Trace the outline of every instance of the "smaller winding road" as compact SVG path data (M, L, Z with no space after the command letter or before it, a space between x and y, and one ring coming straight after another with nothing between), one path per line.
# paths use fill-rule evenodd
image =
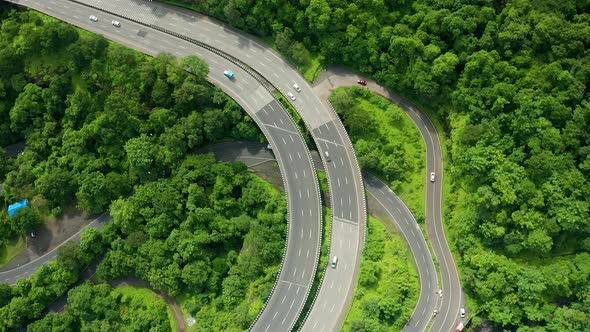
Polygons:
M420 273L421 285L421 293L419 301L411 318L403 331L422 331L427 328L432 316L432 323L428 331L445 332L452 331L460 319L460 308L465 306L465 299L455 262L448 245L442 221L442 199L443 165L441 144L435 126L425 112L406 98L383 87L374 81L367 80L366 88L384 97L399 106L410 118L418 128L425 143L426 149L426 166L427 174L434 172L436 176L436 181L432 182L425 178L426 193L425 202L426 232L439 265L442 282L438 282L432 271L433 262L428 247L421 243L420 248L407 237L404 231L405 225L401 224L401 230L409 245ZM324 101L328 98L332 90L339 87L356 85L357 80L362 78L346 68L340 67L334 67L321 73L314 83L314 90ZM409 228L418 232L417 224L413 223ZM433 317L433 307L439 313ZM404 219L397 217L397 223ZM398 205L401 211L403 206ZM371 195L378 199L378 196Z
M77 232L50 251L39 257L15 268L7 271L0 272L0 283L6 283L12 285L16 284L17 280L28 277L36 271L40 266L45 265L56 258L59 248L71 240L80 240L81 233L87 228L94 228L101 229L105 223L111 220L111 216L107 211L99 216L90 223L82 228Z

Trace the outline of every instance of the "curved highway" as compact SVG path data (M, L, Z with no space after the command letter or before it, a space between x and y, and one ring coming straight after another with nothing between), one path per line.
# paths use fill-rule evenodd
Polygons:
M340 259L336 269L327 269L319 291L302 328L305 331L329 331L338 329L345 315L352 296L357 277L361 251L363 247L366 222L366 207L361 173L350 141L337 115L312 91L311 87L292 66L272 49L250 36L194 12L149 1L135 0L76 0L76 3L82 3L159 29L163 29L177 35L187 37L236 57L256 71L284 94L291 92L298 98L292 103L310 130L326 166L332 201L332 224L330 256L336 256ZM278 320L273 310L265 310L251 328L255 331L266 331L269 326L267 322ZM269 300L269 305L279 302L283 305L287 298L273 294ZM287 265L296 274L301 273L301 266ZM303 89L297 93L292 86L296 83ZM173 43L177 42L164 39L160 42ZM19 0L24 3L38 0ZM301 212L303 218L306 212L304 208ZM291 283L289 289L299 284Z
M442 197L443 163L441 146L435 126L426 114L416 105L402 96L382 87L374 81L367 80L367 88L395 103L406 113L418 128L426 146L426 195L425 199L426 231L439 265L441 276L440 288L421 294L419 302L410 321L403 330L421 331L428 326L423 322L427 315L423 315L418 319L419 314L423 312L427 313L432 304L425 304L422 298L431 295L437 295L440 299L436 306L438 314L433 317L429 331L441 332L454 331L457 322L461 321L460 308L466 305L464 296L455 262L447 242L442 221ZM321 74L314 88L322 98L327 98L331 90L338 87L355 85L357 80L361 78L347 69L339 67L334 68ZM428 273L425 266L430 263L420 264L421 256L427 255L424 248L415 252L410 242L410 247L418 267ZM436 179L433 183L428 179L430 172L435 172ZM421 290L424 290L421 271ZM434 294L440 289L443 294Z
M126 19L75 2L64 0L11 0L11 2L29 7L93 32L99 33L110 39L150 55L155 55L162 52L168 52L180 57L196 55L208 61L210 70L208 79L237 101L250 115L259 126L269 141L274 146L287 194L289 221L287 244L280 272L271 295L257 320L257 328L263 331L284 331L292 329L307 299L315 274L319 253L321 234L321 204L316 174L312 164L310 155L301 135L289 115L262 84L253 76L223 57L183 39ZM225 69L231 69L235 74L235 79L229 80L222 74ZM98 21L93 23L88 19L89 15L97 15ZM118 11L126 8L123 1L118 1ZM111 20L119 20L121 27L113 27Z

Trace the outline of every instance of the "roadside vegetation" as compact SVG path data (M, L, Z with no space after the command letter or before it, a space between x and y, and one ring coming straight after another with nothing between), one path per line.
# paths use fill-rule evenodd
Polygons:
M33 332L60 331L119 331L123 332L144 331L173 332L175 326L172 314L163 298L146 288L130 287L113 288L107 284L93 285L89 282L68 291L68 300L66 310L62 313L57 314L53 313L49 314L42 319L29 325L26 331Z
M101 230L84 230L80 243L70 243L60 248L57 260L39 268L30 278L21 280L13 288L0 283L0 332L28 325L32 331L47 331L60 329L166 331L171 329L165 307L144 307L136 296L101 285L84 284L70 291L69 302L64 314L44 316L44 308L58 297L68 292L88 265L102 258L95 277L98 282L129 276L149 282L152 287L180 299L185 310L207 328L217 330L244 330L250 325L272 288L283 252L286 230L286 209L284 196L248 171L242 163L216 163L211 155L195 155L190 152L204 145L229 139L264 140L261 132L237 104L204 80L208 67L195 56L179 60L165 53L151 58L32 11L10 11L0 4L0 146L25 141L28 147L16 160L2 163L0 179L5 180L0 217L0 241L11 241L30 231L47 216L74 205L91 214L109 210L114 219ZM27 197L31 205L10 218L5 214L7 203Z
M425 147L424 142L417 128L408 116L396 105L384 98L371 92L367 89L359 87L337 88L329 97L330 101L341 118L352 141L361 168L381 178L403 199L419 222L424 222L425 172Z
M412 257L402 237L394 231L386 228L383 223L369 215L368 223L366 245L361 262L359 277L355 290L352 302L341 330L354 332L371 331L371 332L400 331L410 317L417 302L420 290L417 271Z
M346 65L415 100L438 117L451 140L448 149L450 195L446 197L445 222L457 257L462 280L471 302L472 326L490 326L496 329L562 331L590 329L590 268L590 134L589 55L590 43L590 6L587 1L565 0L531 1L457 0L374 1L356 2L334 0L241 2L233 0L176 0L245 30L273 40L280 52L292 57L292 48L305 47L309 53L322 55L325 63Z

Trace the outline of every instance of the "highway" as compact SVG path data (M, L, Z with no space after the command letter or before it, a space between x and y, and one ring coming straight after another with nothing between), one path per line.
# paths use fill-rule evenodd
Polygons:
M336 269L327 269L320 289L302 329L304 331L329 331L338 329L350 303L356 282L362 249L364 245L364 235L366 224L366 206L361 173L350 141L339 119L333 110L325 106L297 70L273 50L254 38L230 27L190 11L153 2L136 0L77 0L77 1L143 24L165 30L198 41L239 59L260 74L282 93L293 92L298 98L293 104L310 131L326 166L332 201L332 226L330 249L330 257L339 256L339 263ZM275 315L270 311L264 310L261 316L251 328L255 331L266 331L268 315ZM299 93L294 91L293 86L296 82L303 90ZM274 293L268 303L275 303ZM171 43L169 39L160 42ZM122 25L127 21L120 19ZM325 152L330 156L329 161Z
M196 55L208 62L210 70L208 80L220 88L242 106L259 126L269 141L275 148L275 155L278 161L287 195L289 222L287 242L281 269L271 296L257 320L259 330L278 331L290 330L297 320L308 296L317 266L321 236L321 204L317 179L310 155L301 135L289 115L262 84L255 77L226 59L216 54L185 40L143 25L68 0L14 0L10 2L26 6L90 31L101 34L110 39L150 55L155 55L162 52L168 52L179 57ZM229 80L223 74L224 69L231 69L235 74L235 79ZM114 27L110 22L115 19L122 23L120 28ZM89 15L97 15L98 21L93 23L88 19ZM125 8L125 3L119 2L119 9Z
M194 39L236 56L263 76L283 93L291 91L298 97L293 103L309 128L327 167L334 216L331 238L330 255L340 257L337 269L328 268L319 293L302 329L311 331L336 330L341 323L350 302L358 271L358 265L363 244L366 219L362 178L348 137L336 115L312 89L291 66L272 50L255 39L220 23L195 13L154 3L135 0L82 0L87 3L141 22L147 25L154 25ZM424 114L415 112L419 108L398 97L391 99L400 105L418 125L427 145L427 175L433 170L437 175L437 181L430 183L425 179L427 187L426 204L426 229L441 267L443 295L439 308L440 312L433 320L431 331L451 331L457 319L459 308L464 301L457 272L444 235L441 210L442 188L442 156L435 128ZM266 310L253 326L253 330L264 330L262 326L270 327L264 318ZM419 330L423 320L417 321L413 317L407 328ZM161 39L174 49L170 52L179 56L178 41L171 42ZM301 93L296 93L291 86L295 82L304 89ZM229 93L241 104L238 93ZM272 298L277 296L274 291L267 307L272 308ZM11 2L28 3L32 0L15 0ZM379 90L373 81L368 87ZM59 1L35 2L52 4ZM420 301L414 314L421 308ZM216 85L222 80L212 80ZM330 157L328 161L326 150Z
M419 273L420 288L420 295L412 315L402 331L424 331L433 316L433 311L439 307L440 297L435 293L438 289L436 270L425 239L415 219L408 208L396 194L383 182L369 173L363 172L363 177L368 195L369 208L384 212L387 219L402 235L410 249ZM207 147L205 151L214 153L217 159L228 161L241 161L250 166L256 165L263 162L274 161L273 155L261 144L246 142L228 142ZM312 153L317 170L323 169L318 154Z
M410 118L418 128L426 146L426 176L424 180L426 188L425 207L425 216L426 232L439 265L441 281L437 283L442 291L442 295L436 306L438 314L432 318L431 325L428 331L439 332L454 331L457 322L461 321L460 308L466 306L464 293L460 281L458 272L446 238L442 218L442 199L443 165L442 151L436 128L428 116L416 105L402 96L383 87L374 81L368 79L366 88L388 99L399 106ZM321 74L313 88L324 100L329 95L330 91L338 87L355 85L361 77L342 67L336 67ZM417 314L428 311L432 306L421 299L425 296L434 295L432 291L422 294L412 317L404 329L410 331L420 331L427 327L424 323L425 315L418 319ZM426 255L425 248L415 252L410 243L411 250L417 263L418 269L430 274L426 269L426 264L420 264L420 255ZM429 176L432 171L436 173L436 181L430 182ZM424 290L422 283L420 288Z

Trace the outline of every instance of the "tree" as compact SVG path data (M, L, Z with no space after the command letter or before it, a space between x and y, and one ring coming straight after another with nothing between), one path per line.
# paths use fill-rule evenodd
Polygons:
M17 210L11 219L11 228L14 233L21 235L28 234L36 229L36 228L41 222L40 216L34 210L29 207Z
M34 128L38 128L42 127L42 116L45 109L44 106L44 102L42 96L42 88L32 83L28 83L24 88L23 92L19 94L10 112L11 129L17 132L30 132Z
M195 75L201 79L205 79L208 75L209 69L207 62L198 57L194 55L189 56L185 57L181 60L182 67L191 74Z
M156 148L147 136L143 135L142 136L130 139L125 145L125 150L130 169L133 173L137 175L140 179L145 180L152 177L151 174L152 171L157 172L156 163Z
M89 213L94 214L104 211L110 203L111 199L110 193L107 186L106 178L102 172L86 172L80 175L79 188L76 194L78 202L78 206Z

